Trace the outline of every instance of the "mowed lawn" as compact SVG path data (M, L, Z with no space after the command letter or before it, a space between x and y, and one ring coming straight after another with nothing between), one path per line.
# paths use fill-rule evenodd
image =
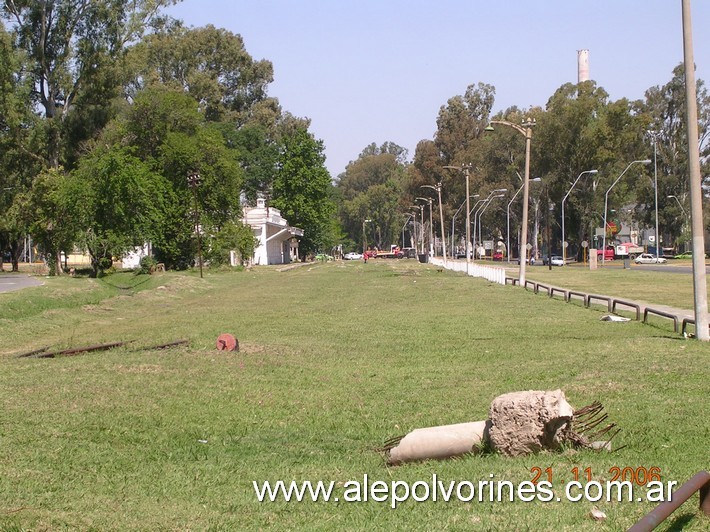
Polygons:
M594 480L610 480L614 468L659 469L662 480L682 482L710 465L710 417L707 412L710 371L709 345L680 338L667 327L598 321L602 313L509 286L501 286L405 260L313 264L290 269L258 268L251 271L196 274L172 273L137 278L125 273L102 280L75 278L46 279L46 285L0 296L0 529L191 530L283 529L436 530L618 530L628 528L656 505L643 502L417 502L409 500L392 509L389 502L257 502L252 481L334 481L339 496L349 480L430 482L434 473L443 482L493 480L528 481L536 468L549 469L558 496L574 473L588 468ZM599 400L622 430L613 443L619 452L568 451L516 458L487 455L387 468L377 449L387 439L419 427L486 419L491 399L508 391L559 389L576 408ZM17 354L48 345L54 349L133 339L126 348L53 359L14 358ZM659 529L707 530L710 521L698 513L697 494ZM226 331L237 336L241 352L217 352L215 338ZM191 345L162 351L142 348L186 337ZM588 514L595 505L608 515L604 522L593 521Z

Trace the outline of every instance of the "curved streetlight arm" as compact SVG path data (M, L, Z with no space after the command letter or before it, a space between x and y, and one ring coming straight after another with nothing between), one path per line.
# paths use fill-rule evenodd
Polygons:
M640 163L646 164L650 164L652 162L649 158L644 160L638 160L632 161L616 179L608 189L605 194L604 224L603 229L603 236L602 259L602 264L605 264L606 250L607 219L608 200L608 196L613 187L617 184L623 175L629 170L632 165Z
M678 196L672 195L668 195L667 198L674 198L675 200L678 204L682 211L684 216L687 216L687 213L683 206L677 197Z
M530 159L532 133L532 129L535 124L535 120L528 118L520 125L506 121L498 120L489 122L509 126L525 136L525 169L523 183L523 194L522 227L520 240L519 244L520 248L520 255L527 254L528 207L529 197ZM519 268L519 284L524 287L526 284L526 260L521 258ZM494 128L490 125L484 129L491 132Z
M534 120L526 119L526 121L521 125L516 124L508 121L500 120L491 120L488 124L494 124L505 125L511 127L515 129L527 137L526 127L536 124ZM489 125L486 129L487 131L491 131L494 129Z
M566 263L566 258L565 235L565 207L564 209L565 202L580 179L583 175L588 174L597 174L599 170L593 169L595 170L590 170L581 172L576 179L568 191L563 198L561 204L561 223L562 241L561 245L562 247L563 265L567 264Z
M482 222L482 217L487 209L491 204L493 199L500 198L504 197L504 194L490 195L483 204L477 213L474 217L474 232L476 225L476 215L478 219L478 238L482 240L482 230L481 226Z

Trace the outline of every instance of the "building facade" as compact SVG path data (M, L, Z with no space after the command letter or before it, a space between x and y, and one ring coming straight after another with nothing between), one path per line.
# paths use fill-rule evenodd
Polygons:
M244 207L243 223L251 227L258 244L251 262L256 265L287 264L298 260L298 238L304 234L302 229L289 226L287 220L282 217L279 210L268 206L263 198L258 198L256 207Z

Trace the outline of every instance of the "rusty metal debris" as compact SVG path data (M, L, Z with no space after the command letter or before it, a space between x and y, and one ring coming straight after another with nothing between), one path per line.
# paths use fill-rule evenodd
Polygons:
M117 342L95 345L50 352L41 352L30 356L30 358L54 358L58 356L71 356L83 353L110 349L126 345L135 341L136 340Z
M189 345L189 339L182 339L171 342L148 347L140 349L142 350L160 350L178 346L183 345Z
M604 407L600 402L596 401L591 404L576 410L572 420L571 431L580 438L580 446L597 449L611 450L611 442L621 429L617 427L616 423L610 423L603 425L608 419L608 414L604 412ZM617 451L624 447L618 447Z
M50 347L44 347L25 353L19 355L15 358L55 358L59 356L72 356L89 352L110 350L117 347L121 347L135 342L135 340L130 340L89 346L46 352ZM137 349L138 350L157 350L166 349L181 345L187 345L190 341L186 339L182 339L170 342Z
M49 346L44 346L44 347L33 350L17 355L16 358L23 358L30 357L37 354L45 352L49 349Z

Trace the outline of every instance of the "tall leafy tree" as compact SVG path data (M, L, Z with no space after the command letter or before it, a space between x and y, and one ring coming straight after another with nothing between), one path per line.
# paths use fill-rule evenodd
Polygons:
M76 231L78 241L90 255L94 277L112 265L112 257L120 257L132 249L158 237L159 229L162 225L163 205L167 190L167 182L140 159L130 154L130 149L117 147L100 148L82 160L80 166L67 178L66 193L73 203L72 222Z
M199 102L200 108L208 122L230 120L242 124L248 121L256 104L267 98L267 87L273 80L273 68L271 62L264 60L256 61L247 53L242 36L210 25L200 28L186 29L180 23L164 26L162 31L148 36L131 51L132 63L136 68L136 75L133 80L133 87L138 89L147 87L156 82L184 90Z
M274 207L278 208L291 225L304 229L304 235L300 243L299 250L302 255L331 248L333 242L328 240L331 233L331 219L335 212L335 206L331 200L331 178L324 165L323 142L315 139L306 129L298 129L295 134L284 139L284 149L273 185L273 197L271 203Z
M408 177L407 172L406 150L392 142L387 141L379 147L373 142L363 150L357 159L348 165L345 172L339 176L337 187L339 193L343 200L340 210L340 216L346 233L353 242L363 242L363 220L369 219L375 235L374 244L382 249L397 241L398 231L402 224L402 212L407 209L403 195ZM369 243L373 244L373 238L368 238Z
M163 197L160 231L154 235L154 248L159 258L169 267L186 266L195 255L194 228L194 197L196 196L202 231L207 234L217 233L225 224L241 219L239 197L243 181L243 172L238 163L236 151L230 148L215 124L206 122L197 102L188 93L159 85L155 85L136 94L133 105L106 129L101 141L113 146L130 146L134 155L144 161L154 173L162 177L168 185ZM201 177L201 183L194 195L188 187L187 176L197 172Z
M69 0L14 1L6 0L2 5L0 16L12 25L16 46L26 51L31 62L30 72L33 80L32 101L41 108L45 119L47 132L45 156L48 167L59 168L64 145L68 116L72 113L81 94L115 78L100 71L114 68L116 62L120 61L126 44L139 39L163 6L174 3L173 0Z
M644 100L637 103L636 111L644 116L646 131L653 131L646 138L646 155L653 160L653 148L655 139L658 185L659 227L664 246L674 242L682 243L688 239L688 234L683 234L683 229L687 227L687 219L678 203L668 195L675 195L688 213L689 209L689 192L687 150L686 107L684 73L684 65L680 64L673 69L672 78L665 85L652 87L646 91ZM703 80L698 79L696 89L698 100L698 124L699 136L697 140L701 158L701 175L706 176L710 175L710 96ZM639 184L639 204L635 214L649 226L655 225L655 198L652 183L642 180Z

